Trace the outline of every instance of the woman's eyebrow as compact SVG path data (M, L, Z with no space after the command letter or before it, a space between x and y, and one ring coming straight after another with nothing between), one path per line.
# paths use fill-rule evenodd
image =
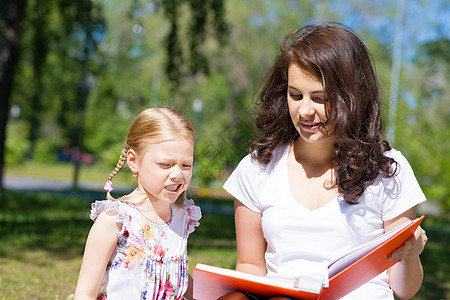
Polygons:
M310 93L312 94L324 94L324 91L322 90L317 90L319 91L314 91ZM292 89L300 93L302 92L296 88L292 86L288 86L288 89Z

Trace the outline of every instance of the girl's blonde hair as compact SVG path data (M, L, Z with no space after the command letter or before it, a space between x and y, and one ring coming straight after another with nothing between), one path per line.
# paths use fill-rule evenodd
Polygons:
M127 159L127 154L128 150L133 149L139 157L149 144L157 143L183 137L195 144L195 132L192 123L183 115L170 107L162 107L160 108L152 108L142 111L133 121L126 137L125 144L117 164L115 168L108 178L106 187L107 185L111 186L111 182L114 176L121 170ZM178 206L183 206L186 192L185 190L174 203ZM110 195L111 187L107 190L107 198L113 201L117 200ZM128 196L123 196L120 200L125 200Z

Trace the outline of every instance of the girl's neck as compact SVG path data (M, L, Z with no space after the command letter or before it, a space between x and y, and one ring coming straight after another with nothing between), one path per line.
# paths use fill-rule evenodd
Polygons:
M166 202L162 201L151 201L146 193L136 189L130 194L130 198L143 215L153 222L159 224L164 224L170 221L172 214L170 205Z

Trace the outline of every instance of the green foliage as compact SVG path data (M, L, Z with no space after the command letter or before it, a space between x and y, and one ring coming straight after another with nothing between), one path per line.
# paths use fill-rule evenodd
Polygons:
M12 102L21 108L20 120L27 124L29 133L23 139L30 139L31 131L40 127L36 141L21 143L20 147L37 145L38 160L47 160L54 146L69 146L78 144L112 167L116 164L126 132L133 118L144 108L165 105L172 105L187 115L194 123L197 133L195 180L202 184L219 185L247 152L248 142L255 134L252 98L266 72L273 62L284 34L301 25L321 20L345 21L364 41L373 55L383 90L388 94L391 63L391 42L389 29L381 35L367 22L361 22L358 18L370 15L374 21L394 17L393 6L384 6L368 1L351 1L342 6L332 1L326 4L306 0L296 1L224 0L192 1L174 0L136 1L126 2L118 0L84 1L30 0L30 11L36 10L36 14L28 13L24 25L22 44L22 56L17 74ZM417 60L406 65L401 80L402 91L418 101L416 107L404 98L399 102L398 135L396 147L403 151L410 161L429 199L443 203L448 203L448 138L447 109L448 89L444 89L448 67L448 40L444 39L423 45ZM175 77L181 78L178 85L172 85L167 79L169 71ZM12 161L20 161L25 156L9 151ZM40 107L34 107L36 94L40 96ZM37 115L40 124L34 123ZM203 107L198 108L199 99ZM35 43L39 36L44 37Z
M26 161L27 157L27 153L29 149L28 132L28 124L22 121L18 121L14 122L10 122L7 128L7 136L5 154L5 159L6 165L13 165L22 163Z
M180 71L183 64L183 48L180 40L179 23L181 12L186 13L185 5L189 6L190 12L189 37L186 38L189 40L189 73L194 75L199 73L208 74L209 72L208 60L201 47L206 38L208 27L213 27L214 33L217 40L220 44L224 44L228 36L228 25L225 19L224 0L192 0L188 1L180 0L164 0L162 1L154 1L163 8L165 16L170 24L170 28L165 39L166 57L165 69L168 78L175 86L180 84L184 74Z
M51 142L52 141L47 140L39 139L35 146L34 153L34 159L36 162L43 163L52 163L56 162L56 155L58 148L56 144Z
M116 164L124 145L125 138L132 121L131 117L126 118L119 114L114 114L110 112L101 112L97 110L92 110L93 115L88 115L87 118L86 127L91 129L86 134L85 144L87 149L95 155L98 159L110 163L114 160L114 165ZM93 124L87 124L91 122Z
M89 0L75 1L55 1L31 0L28 7L29 11L24 21L24 33L21 41L22 55L16 80L16 87L13 94L13 103L20 107L22 113L20 118L29 124L29 156L37 155L36 160L43 161L54 160L55 151L58 146L77 146L82 148L84 114L85 104L89 87L88 76L97 69L101 62L96 54L97 43L100 42L103 31L101 11L98 5ZM45 130L50 123L58 130Z
M100 159L107 163L108 166L111 167L111 171L114 169L118 162L121 152L123 148L123 145L114 145L114 146L106 148L102 151L99 154Z
M397 137L399 146L410 161L413 168L425 193L429 200L438 203L443 211L450 212L450 171L450 88L446 80L450 75L450 57L445 49L450 45L449 39L444 38L422 45L417 60L417 69L413 69L409 73L414 84L414 97L418 103L414 105L403 102L399 110L399 120L397 126L399 130ZM420 82L415 79L422 78Z
M0 245L0 299L64 299L74 292L86 238L92 223L89 217L90 201L74 198L69 190L66 195L60 196L44 193L19 193L8 191L0 199L0 237L3 241ZM236 256L233 215L229 214L220 214L204 211L200 226L190 235L188 247L190 262L190 270L198 262L207 263L229 268L234 268ZM194 197L196 203L202 205L216 206L232 205L232 202L204 197ZM93 200L102 197L104 193L100 195L92 194Z
M46 299L55 298L55 294L64 299L74 291L86 237L92 222L89 218L90 201L74 198L69 190L66 196L58 196L46 193L20 193L8 191L0 199L0 237L3 241L0 245L0 298ZM227 268L234 268L236 260L236 248L234 228L234 218L232 214L220 214L213 212L211 208L232 208L232 201L192 195L195 202L203 208L200 225L190 237L188 243L188 250L190 261L190 270L197 263L205 263ZM427 216L424 221L423 226L427 232L429 240L421 257L425 275L422 287L414 299L448 299L450 295L450 252L449 219Z

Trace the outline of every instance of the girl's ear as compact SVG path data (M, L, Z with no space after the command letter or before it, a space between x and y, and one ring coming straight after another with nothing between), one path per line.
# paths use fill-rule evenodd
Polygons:
M127 163L129 168L134 174L138 173L139 169L138 164L138 158L136 152L132 149L131 149L127 151Z

